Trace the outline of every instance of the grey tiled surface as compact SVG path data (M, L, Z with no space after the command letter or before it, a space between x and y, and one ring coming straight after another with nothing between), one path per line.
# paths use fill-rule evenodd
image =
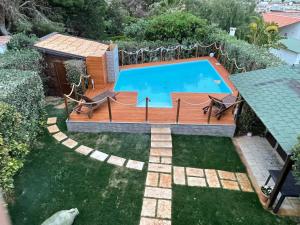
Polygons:
M107 67L108 81L111 82L115 82L117 79L119 72L119 65L118 52L118 48L117 46L111 51L107 51L106 53L107 63Z
M66 124L67 122L68 131L77 132L116 132L139 133L150 133L151 123L119 123L115 122L111 123L107 122L75 122L66 120ZM218 136L233 137L236 126L234 125L198 125L176 124L170 124L171 129L172 133L176 134L195 135L203 135Z
M259 187L264 184L269 175L268 170L275 169L281 169L284 163L280 157L274 149L271 146L265 138L256 136L251 137L245 136L234 138L234 139L239 146L242 156L246 162L247 167L251 180L254 185L256 190L258 191ZM297 198L286 198L282 205L283 210L287 210L300 211L300 200ZM274 182L270 180L269 184L274 187Z

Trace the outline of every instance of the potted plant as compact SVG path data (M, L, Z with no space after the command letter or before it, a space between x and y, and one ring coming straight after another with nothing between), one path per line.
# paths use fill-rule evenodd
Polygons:
M272 191L273 190L271 186L263 185L265 186L261 186L261 198L263 202L267 202L267 201L269 198Z

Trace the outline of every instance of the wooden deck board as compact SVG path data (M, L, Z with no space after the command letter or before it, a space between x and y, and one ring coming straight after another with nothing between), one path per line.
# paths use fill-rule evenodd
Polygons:
M210 103L208 102L209 98L207 93L203 94L195 93L172 93L173 108L148 108L148 123L170 123L172 124L176 122L177 100L179 97L181 100L181 105L180 110L179 123L184 124L207 124L207 115L203 114L202 108ZM145 122L145 107L136 107L137 93L133 92L120 92L117 96L118 103L111 101L112 115L112 122L120 122L141 123ZM168 62L161 62L149 63L126 66L120 68L133 68L154 65L180 62L185 61L190 61L208 59L214 67L219 73L236 96L237 92L234 88L233 84L228 79L229 74L223 66L217 65L217 61L215 58L205 57L197 58L183 60L179 60ZM94 111L93 117L89 119L86 114L79 114L72 112L69 119L71 121L81 121L104 122L109 122L108 106L105 102L98 110ZM234 124L234 119L230 109L219 121L215 117L211 117L210 124L223 124L230 125ZM110 84L98 86L94 89L88 89L86 93L87 97L92 97L99 93L103 92L105 90L113 88L114 84L110 82ZM209 94L215 97L220 98L224 97L226 94ZM193 105L187 104L192 103Z

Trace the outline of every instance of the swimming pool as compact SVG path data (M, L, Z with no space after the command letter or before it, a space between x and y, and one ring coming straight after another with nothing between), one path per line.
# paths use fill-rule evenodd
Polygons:
M169 108L172 107L172 102L171 93L173 92L180 93L178 92L193 93L224 93L228 94L232 92L222 78L208 60L203 60L199 61L183 62L182 63L158 65L138 68L126 69L120 71L119 76L114 88L116 92L138 92L137 107L145 107L145 97L150 98L149 107Z

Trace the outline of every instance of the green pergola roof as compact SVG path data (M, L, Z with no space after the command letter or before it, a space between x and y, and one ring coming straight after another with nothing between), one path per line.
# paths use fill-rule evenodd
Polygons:
M272 134L277 141L288 154L297 141L297 136L300 135L300 68L291 66L284 65L279 67L271 68L232 75L230 79L238 90L241 95Z

